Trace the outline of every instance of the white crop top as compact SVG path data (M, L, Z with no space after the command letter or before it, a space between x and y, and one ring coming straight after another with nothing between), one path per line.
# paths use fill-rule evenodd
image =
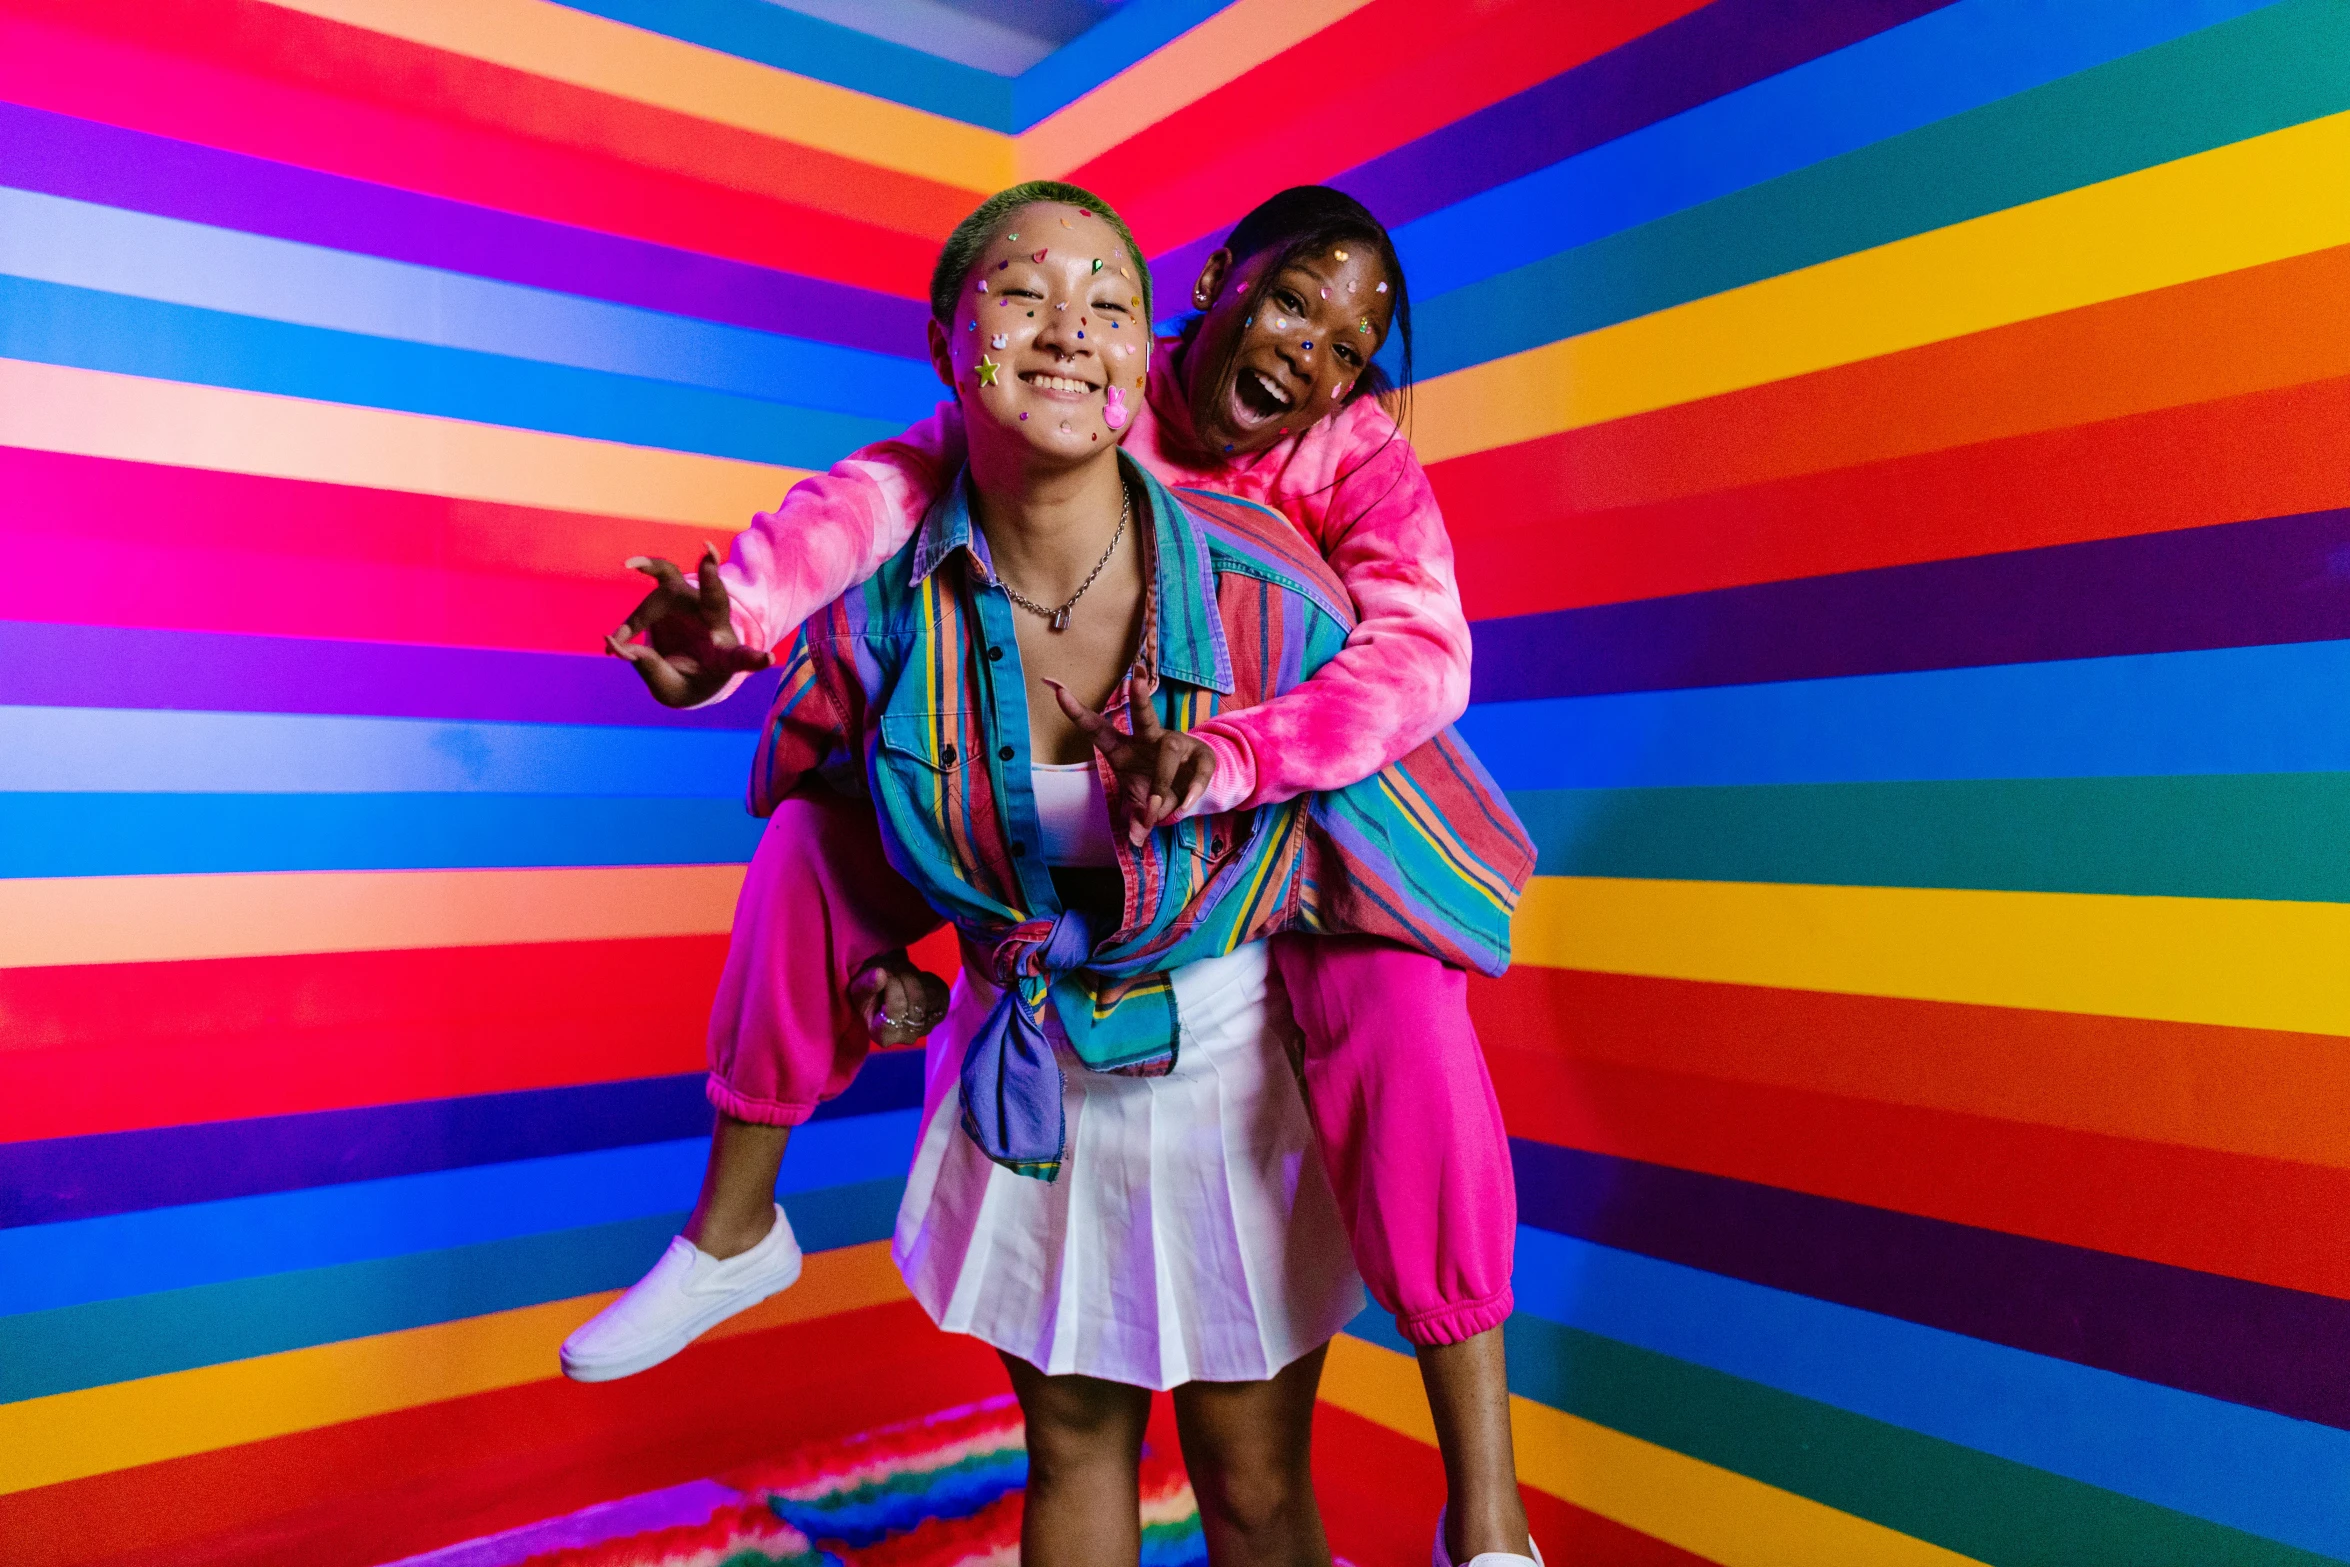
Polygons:
M1115 865L1113 830L1103 787L1091 761L1071 764L1031 764L1032 782L1047 865L1105 867Z

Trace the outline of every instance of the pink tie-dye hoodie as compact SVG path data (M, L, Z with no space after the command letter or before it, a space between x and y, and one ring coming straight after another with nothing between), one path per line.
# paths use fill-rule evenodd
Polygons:
M1458 718L1467 705L1471 645L1443 520L1424 470L1387 412L1368 396L1272 449L1215 467L1197 450L1169 339L1154 353L1147 398L1134 412L1124 449L1170 485L1217 489L1276 509L1309 538L1345 582L1360 618L1343 651L1303 685L1264 706L1217 716L1193 731L1216 756L1215 776L1193 814L1213 814L1353 784L1406 755ZM793 488L776 511L761 514L736 538L721 572L732 602L734 630L747 646L771 650L817 610L871 575L909 540L937 494L963 465L960 410L951 399L899 437L873 444Z

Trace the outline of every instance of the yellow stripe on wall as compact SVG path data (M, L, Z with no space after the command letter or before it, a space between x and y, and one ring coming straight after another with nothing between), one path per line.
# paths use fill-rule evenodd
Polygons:
M563 82L985 194L1012 182L1014 158L1012 137L544 0L267 0L272 4Z
M1238 0L1018 136L1015 157L1021 179L1062 176L1362 8L1371 0Z
M620 1293L612 1291L503 1312L0 1405L0 1495L553 1378L561 1340ZM714 1340L907 1298L885 1240L809 1255L801 1283L707 1334Z
M1649 976L2350 1036L2350 904L1923 888L1536 877L1519 908L1514 928L1515 956L1524 963Z
M1830 261L1432 379L1415 390L1413 437L1425 462L1491 449L2310 252L2350 242L2350 114L2331 116Z
M0 358L0 444L82 455L444 496L740 531L756 512L772 509L807 470L415 414Z
M1783 1490L1513 1394L1511 1408L1521 1480L1564 1501L1729 1567L1968 1567L1969 1558ZM1321 1394L1325 1401L1432 1446L1435 1439L1417 1367L1408 1356L1344 1334L1332 1342Z
M745 872L741 865L243 873L0 879L0 968L596 940L726 933Z

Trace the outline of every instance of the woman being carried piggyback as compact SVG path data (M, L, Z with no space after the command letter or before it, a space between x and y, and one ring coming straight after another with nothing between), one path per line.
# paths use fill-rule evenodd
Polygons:
M1073 700L1068 716L1095 737L1120 784L1126 837L1357 784L1437 736L1466 703L1468 638L1451 579L1449 544L1425 477L1385 406L1372 357L1393 330L1408 345L1409 299L1386 232L1350 197L1312 186L1276 196L1247 217L1203 270L1192 297L1201 312L1177 339L1149 342L1139 259L1117 261L1132 291L1124 321L1079 311L1103 372L1097 432L1165 479L1254 498L1280 512L1337 571L1356 622L1344 646L1302 683L1246 710L1222 705L1166 732L1122 733ZM1506 1138L1466 1010L1461 969L1389 940L1280 937L1270 943L1303 1039L1306 1096L1364 1280L1420 1352L1452 1490L1439 1560L1530 1552L1515 1489L1501 1348L1515 1216ZM712 1096L722 1113L702 1202L669 1260L566 1346L566 1370L593 1379L641 1369L796 1277L799 1257L772 1192L788 1129L848 1082L868 1045L919 1038L943 1011L943 986L905 968L900 948L937 918L888 861L867 804L805 790L781 803L748 875L712 1029ZM803 484L690 583L665 563L641 563L663 582L613 641L665 702L707 701L786 638L807 614L900 551L963 463L963 412L950 403L926 423ZM1006 268L974 280L958 346L1002 362L995 342L1038 318ZM1084 570L1059 580L1008 578L1043 637L1084 636ZM1038 186L1025 197L1100 210L1083 191ZM1050 251L1057 217L1032 245Z

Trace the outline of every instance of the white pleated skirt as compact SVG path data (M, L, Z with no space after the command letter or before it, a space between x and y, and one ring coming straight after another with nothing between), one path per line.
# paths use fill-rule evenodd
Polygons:
M996 990L965 968L947 1018L927 1045L924 1126L896 1226L893 1252L911 1292L942 1329L973 1335L1052 1374L1080 1374L1160 1390L1191 1381L1263 1380L1336 1335L1365 1299L1286 1049L1295 1024L1263 942L1173 973L1182 1034L1174 1071L1157 1079L1088 1072L1063 1050L1067 1154L1055 1182L1018 1176L991 1163L959 1128L957 1090L964 1045L994 1005Z

